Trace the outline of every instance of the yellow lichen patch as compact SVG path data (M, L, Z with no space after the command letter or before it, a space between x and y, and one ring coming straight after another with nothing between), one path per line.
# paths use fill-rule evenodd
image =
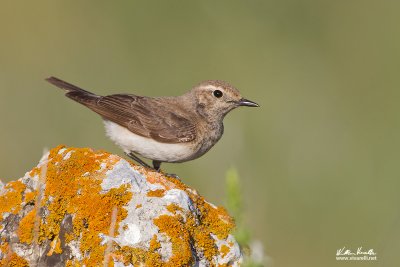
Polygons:
M18 235L20 242L28 244L31 244L33 240L34 235L33 230L34 232L34 227L35 221L37 218L35 209L31 211L21 219L18 229Z
M234 220L229 216L227 212L223 207L219 207L215 208L206 202L205 201L201 207L200 205L200 210L203 217L201 222L206 225L209 229L211 233L215 234L218 238L222 239L226 239L229 233L233 230L234 226Z
M0 220L4 219L3 218L2 213L6 212L10 212L11 213L16 214L21 210L21 206L23 199L22 200L23 193L26 187L27 186L20 181L13 181L5 185L3 189L7 192L6 193L2 195L0 195Z
M189 235L190 239L194 241L194 246L198 249L202 251L206 259L211 262L214 256L219 253L212 234L216 236L220 239L226 239L228 235L234 227L234 222L223 207L215 207L205 201L203 197L199 196L196 192L191 190L179 180L172 178L168 178L163 181L156 180L153 182L161 183L167 188L177 188L186 192L193 201L199 212L199 218L195 219L192 215L189 214L184 223L180 218L182 216L176 214L178 210L183 211L180 207L175 204L170 204L165 208L176 216L171 216L163 215L154 220L154 223L159 227L160 231L166 233L171 239L172 244L176 241L182 243L184 239L176 239L176 229L180 229L176 223L177 222L181 222ZM170 225L169 227L165 227L165 225ZM177 252L179 256L182 255L178 252ZM175 225L171 223L175 221ZM170 258L173 259L174 255Z
M219 253L212 234L216 236L220 239L226 239L228 235L233 229L235 225L233 220L224 208L212 206L193 190L188 187L179 180L175 178L163 176L156 172L144 170L148 182L155 184L161 184L166 190L175 189L179 189L185 191L192 200L199 211L200 217L196 219L189 215L184 223L181 216L176 213L183 210L175 204L171 204L166 207L168 211L176 216L162 215L153 221L159 227L160 231L166 234L171 238L171 242L173 246L173 255L168 263L179 265L181 263L175 261L178 257L191 261L190 251L186 255L181 253L188 247L183 244L189 244L187 240L182 236L189 236L196 248L202 251L207 260L211 262L214 256Z
M202 251L205 257L208 261L212 261L213 256L217 255L218 251L216 246L215 244L215 240L212 238L210 230L204 225L200 224L200 225L195 227L191 227L189 228L194 241L196 247Z
M116 222L119 222L126 217L127 213L126 209L123 209L122 206L126 205L132 197L131 193L127 193L126 185L116 189L112 189L107 193L103 195L95 192L88 192L84 193L89 202L81 202L86 200L77 198L76 201L72 201L72 205L78 205L78 210L75 211L75 217L73 221L75 238L81 237L81 244L80 248L82 253L90 253L90 258L86 258L84 262L88 266L92 266L96 265L96 260L103 258L105 250L105 246L100 246L101 238L99 237L99 233L108 233L112 218L111 218L113 207L118 207ZM115 229L119 228L117 223ZM92 247L95 243L97 247Z
M133 195L126 189L127 185L111 189L107 192L102 192L101 183L105 173L119 159L105 152L97 153L88 148L65 148L60 146L50 151L45 180L46 185L41 205L47 209L49 213L39 228L39 244L45 240L52 240L52 253L61 253L59 237L62 222L68 214L73 214L73 231L65 234L66 243L74 240L79 241L81 254L85 256L83 261L78 265L95 266L102 265L106 246L101 244L100 233L108 235L113 207L117 207L116 230L120 221L126 217L127 211L122 207L128 203ZM25 241L31 240L32 222L33 213L20 225L20 231ZM67 264L75 266L76 262L72 261ZM40 168L34 172L41 173ZM102 166L104 162L108 164Z
M177 211L182 211L183 209L181 207L174 203L172 203L168 205L167 204L166 208L168 211L174 214L176 214Z
M196 192L195 190L190 188L186 185L180 180L175 178L170 177L166 177L163 179L164 181L163 183L166 188L170 189L174 188L175 189L180 189L184 191L188 191L186 190L189 189L194 192Z
M151 191L150 190L147 194L148 197L163 197L165 193L165 190L163 189L156 189L158 190Z
M140 248L134 248L126 246L125 246L121 248L115 253L117 257L113 257L121 261L120 257L122 257L122 260L124 264L128 264L130 263L134 265L132 266L146 266L159 267L164 266L160 255L156 250L151 248L147 250Z
M36 175L39 175L40 173L40 167L37 167L37 166L33 168L29 173L30 176L33 177Z
M81 267L82 265L82 264L76 261L71 260L67 260L66 265L64 266L69 267Z
M157 182L160 178L159 179L160 174L152 171L140 170L138 167L134 166L135 169L139 171L145 176L147 181L153 184L157 183Z
M50 245L50 249L48 253L47 252L47 256L50 256L54 254L52 253L60 254L62 253L61 244L60 238L58 236L53 240L52 241Z
M38 192L34 191L32 192L26 192L24 198L24 202L27 203L34 201L36 199L37 193Z
M2 237L0 240L0 251L3 255L8 253L9 251L9 247L8 242L7 242L5 237Z
M165 176L164 175L163 173L158 172L138 166L134 165L132 165L135 169L142 173L145 176L147 181L152 184L161 184L166 189L164 190L169 190L173 188L182 189L188 188L183 184L178 179ZM182 188L178 186L174 183L170 181L176 180L182 184Z
M172 246L172 255L167 262L162 262L160 256L156 251L161 247L155 235L150 242L150 249L146 250L137 248L123 247L120 251L125 263L139 264L144 264L144 266L190 266L194 260L192 257L191 246L191 242L193 241L196 248L202 251L206 259L210 262L212 262L213 257L218 254L218 250L215 244L215 240L211 236L211 231L207 224L198 224L193 216L189 215L185 220L181 214L175 212L183 210L175 204L171 204L166 207L175 216L162 215L152 221L158 227L160 232L166 234L170 239Z
M14 253L10 253L12 254L8 255L0 261L0 266L15 267L29 267L28 261Z
M48 255L63 253L60 240L64 234L65 242L77 241L83 260L74 259L67 261L66 266L102 266L107 244L101 245L102 235L110 235L110 226L115 218L115 226L114 231L118 232L120 222L127 217L127 210L123 207L128 204L132 196L128 189L129 184L105 191L101 185L106 171L112 168L120 158L104 152L98 153L90 149L66 148L60 146L50 151L48 164L35 168L30 175L39 175L45 173L45 177L41 177L45 184L43 196L37 206L45 211L39 226L38 240L39 244L45 242L50 244ZM161 249L160 235L154 235L147 247L121 247L114 242L109 255L116 261L137 266L191 266L195 261L192 250L200 251L213 267L215 257L219 254L226 255L226 248L217 248L213 235L225 240L234 226L233 221L223 208L217 208L207 202L195 191L176 179L166 177L161 174L133 164L135 169L145 174L148 182L161 185L166 189L159 189L147 192L148 197L163 197L166 190L178 189L187 193L197 211L196 213L186 210L175 204L165 206L169 213L160 216L153 221L160 231L163 238L168 237L172 247L172 253L169 259L163 261L160 254L165 248ZM22 205L37 200L37 192L28 190L23 197L25 186L21 181L6 185L9 190L0 197L0 212L19 212ZM22 218L19 225L18 234L21 242L29 244L33 242L34 235L32 231L35 225L35 211L31 210ZM15 203L7 206L6 200ZM115 207L117 211L116 216L112 216ZM143 204L137 204L135 208L141 208ZM109 266L113 266L113 260L109 260ZM72 219L72 229L70 223Z
M203 197L191 192L188 190L186 191L192 200L194 201L195 205L200 212L200 220L203 225L205 225L208 230L215 235L220 239L226 239L231 232L235 226L233 218L229 216L228 212L222 207L215 207L210 204L206 201L205 201Z
M160 232L164 233L171 239L172 249L172 255L169 260L169 261L165 263L165 266L187 266L193 263L190 241L190 234L189 230L185 224L182 216L179 215L175 216L161 215L153 221L155 225L159 228Z
M230 248L228 246L224 245L222 245L220 249L221 256L224 257L225 257L230 250Z
M161 249L161 246L158 240L157 239L157 235L154 235L150 242L150 249L151 251L155 251L159 249L160 247Z
M27 261L23 258L19 256L14 252L10 249L8 243L7 244L3 238L1 241L0 249L4 256L0 261L0 266L15 267L28 267L29 265Z

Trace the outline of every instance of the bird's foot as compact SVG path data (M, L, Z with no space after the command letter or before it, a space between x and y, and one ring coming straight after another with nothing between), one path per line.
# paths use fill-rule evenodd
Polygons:
M180 181L180 179L178 175L177 174L167 173L163 173L163 175L169 177L174 178Z
M175 174L171 174L162 172L161 169L161 162L159 161L153 160L153 166L154 170L155 170L160 173L161 173L165 176L175 178L179 180L180 180L179 176Z
M173 174L162 172L160 166L161 166L161 162L157 161L153 161L153 167L152 167L146 163L134 154L131 152L127 153L126 151L125 153L126 155L138 163L142 166L146 168L150 169L156 172L161 173L165 176L173 178L180 180L179 176L175 174Z

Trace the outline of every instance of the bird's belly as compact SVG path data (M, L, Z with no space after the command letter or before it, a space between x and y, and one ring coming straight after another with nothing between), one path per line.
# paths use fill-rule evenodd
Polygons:
M152 139L140 136L133 133L124 127L110 121L104 121L107 136L119 146L127 153L132 152L139 154L144 157L149 159L154 160L165 162L180 162L185 161L190 159L194 151L192 145L185 143L174 144L164 143L159 142Z

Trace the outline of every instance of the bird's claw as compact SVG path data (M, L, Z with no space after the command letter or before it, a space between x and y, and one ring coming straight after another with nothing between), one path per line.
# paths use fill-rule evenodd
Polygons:
M181 180L177 174L167 173L163 173L163 175L169 177L174 178L180 181Z

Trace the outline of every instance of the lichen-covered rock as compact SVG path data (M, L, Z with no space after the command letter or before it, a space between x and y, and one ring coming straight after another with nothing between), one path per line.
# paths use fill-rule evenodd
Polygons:
M214 206L206 201L195 191L174 178L170 178L136 165L121 158L103 151L96 151L86 148L66 148L60 145L43 157L38 166L18 180L4 184L0 183L0 266L175 266L238 266L242 259L239 247L231 234L234 225L232 219L223 208Z

